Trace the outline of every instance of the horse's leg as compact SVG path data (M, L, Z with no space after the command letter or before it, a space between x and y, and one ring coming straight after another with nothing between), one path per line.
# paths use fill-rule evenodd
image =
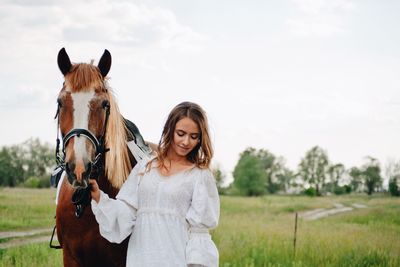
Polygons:
M72 256L70 253L68 248L63 248L63 263L64 267L81 267L82 265L77 262Z

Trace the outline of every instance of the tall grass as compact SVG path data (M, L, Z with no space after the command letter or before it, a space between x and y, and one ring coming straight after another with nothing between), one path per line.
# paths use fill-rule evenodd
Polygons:
M55 222L54 218L55 214L55 199L56 189L38 189L16 188L0 188L0 231L15 230L23 230L37 228L49 228L54 226Z
M214 239L218 245L220 252L220 262L222 267L233 266L393 266L400 266L400 199L390 198L357 196L316 198L280 196L268 196L261 198L241 198L223 197L221 219L219 227L214 231ZM332 208L334 203L340 203L350 205L354 203L364 204L369 207L365 209L356 209L352 212L340 214L315 221L299 220L298 227L296 252L293 247L294 227L294 213L316 208Z
M12 266L19 267L41 266L51 267L62 266L62 251L58 250L50 249L47 243L43 243L39 244L34 244L26 245L18 247L10 248L6 250L0 250L0 267L8 267Z
M327 266L354 267L380 266L391 267L400 266L400 198L394 198L378 196L351 195L351 196L336 196L313 198L301 196L270 196L254 198L234 197L221 196L221 217L219 226L213 233L213 238L220 252L220 267L282 266L299 267ZM0 189L1 207L5 205L13 206L13 212L0 208L0 231L7 229L24 229L38 227L53 226L54 207L54 190ZM0 266L62 266L61 251L48 248L48 243L0 250ZM299 219L296 249L294 253L293 242L295 213L320 208L332 208L334 203L340 203L348 206L354 203L367 205L366 209L359 209L314 221Z

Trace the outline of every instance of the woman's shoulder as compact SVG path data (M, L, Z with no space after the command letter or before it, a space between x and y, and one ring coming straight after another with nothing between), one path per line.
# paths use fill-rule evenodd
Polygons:
M207 167L195 166L196 169L198 169L198 171L204 175L212 175L213 173L211 169L209 168L211 167Z
M145 170L149 169L154 166L154 165L156 161L156 157L154 156L150 156L152 157L146 157L142 158L139 162L136 163L140 166L140 169Z
M217 188L216 185L216 181L213 174L212 170L209 168L202 168L196 167L196 170L197 174L194 180L194 191L202 194L204 193L209 197L214 197L218 196Z
M209 168L203 168L196 166L195 166L191 172L195 177L196 179L204 181L210 180L214 181L214 176L212 170Z

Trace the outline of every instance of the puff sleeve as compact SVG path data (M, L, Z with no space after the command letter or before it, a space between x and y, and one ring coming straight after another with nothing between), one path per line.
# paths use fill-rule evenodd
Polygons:
M218 266L219 256L218 251L209 233L209 229L212 229L216 227L218 223L220 210L220 203L218 193L213 175L210 170L204 170L201 175L195 182L191 205L186 215L186 219L190 226L189 231L189 239L186 248L186 261L189 266L199 266L214 267Z
M127 179L124 183L115 199L110 198L106 193L100 191L100 199L98 203L94 200L91 201L91 207L99 226L100 234L109 241L115 243L120 243L132 233L135 224L138 205L138 186L140 177L139 173L144 169L146 163L143 159L133 168Z

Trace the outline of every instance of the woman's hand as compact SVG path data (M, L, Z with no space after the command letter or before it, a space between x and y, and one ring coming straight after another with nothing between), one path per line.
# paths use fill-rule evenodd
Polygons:
M91 195L92 199L93 199L98 203L100 199L100 190L98 185L96 181L97 180L92 179L89 179L89 183L91 188Z

